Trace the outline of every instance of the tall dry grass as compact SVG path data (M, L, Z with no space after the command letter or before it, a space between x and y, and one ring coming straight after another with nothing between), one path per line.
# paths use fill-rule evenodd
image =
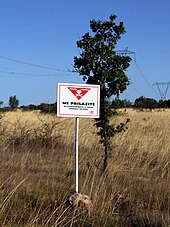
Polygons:
M93 208L90 217L83 210L75 212L69 209L65 204L66 197L74 191L74 141L75 119L69 118L57 118L55 115L41 114L37 112L22 112L20 111L4 113L0 121L0 137L1 141L0 150L0 226L123 226L170 226L170 110L158 112L138 112L130 109L126 111L120 111L119 115L112 119L113 124L123 121L127 118L131 118L126 133L117 134L113 139L113 145L108 168L106 173L102 175L100 169L103 157L103 151L96 133L96 129L94 125L94 121L90 119L80 119L79 142L79 191L92 196Z

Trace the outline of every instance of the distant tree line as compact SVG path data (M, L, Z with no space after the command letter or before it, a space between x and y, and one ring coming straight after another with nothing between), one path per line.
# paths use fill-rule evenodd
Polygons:
M141 96L135 100L133 104L131 101L125 99L121 100L117 98L112 101L111 103L112 107L116 109L121 108L133 108L144 109L148 109L165 108L170 108L170 100L160 100L158 101L152 98L147 98L143 96Z
M57 112L56 108L57 110L57 104L56 102L51 104L45 103L43 103L36 105L35 104L23 105L19 107L19 100L16 96L15 94L14 96L10 96L9 99L8 106L5 106L3 107L4 102L0 100L0 111L10 111L18 109L20 109L24 111L40 110L41 111L45 113L52 113L52 112L56 113Z
M26 106L22 105L24 106L20 106L20 107L23 111L34 110L39 110L44 113L56 113L57 111L57 102L50 104L46 103L42 103L38 105L30 104Z
M133 104L130 100L116 98L110 102L110 106L114 109L125 108L147 109L151 109L164 108L170 108L170 100L160 100L158 101L152 98L147 98L143 96L141 96L135 100ZM3 105L3 101L0 101L0 111L9 111L19 109L26 111L38 110L44 113L56 113L57 111L57 102L49 104L47 103L43 103L36 105L35 104L23 105L19 107L19 101L16 96L16 95L9 97L9 102L7 107L2 107Z

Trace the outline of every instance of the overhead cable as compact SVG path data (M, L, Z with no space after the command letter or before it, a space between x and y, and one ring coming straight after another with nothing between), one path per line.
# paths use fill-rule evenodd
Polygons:
M17 78L26 77L31 77L29 76L34 77L55 77L59 75L55 74L39 74L27 73L19 72L15 72L11 71L13 72L7 71L0 71L0 74L4 74L13 75L15 76L16 79L16 76L17 76ZM8 78L5 76L0 76L2 78ZM10 77L12 76L8 77L9 78L14 78L14 77ZM71 74L65 74L68 75L73 75ZM19 75L18 77L17 75Z
M53 67L41 65L27 62L20 60L16 59L3 56L0 56L0 60L1 59L14 62L21 64L23 64L31 66L45 69L58 71L63 72L73 72L70 70L66 70Z

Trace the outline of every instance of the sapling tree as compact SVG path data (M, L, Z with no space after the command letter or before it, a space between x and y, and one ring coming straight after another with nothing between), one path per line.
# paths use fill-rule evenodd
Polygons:
M3 101L0 101L0 109L3 104Z
M19 100L17 98L15 94L14 96L10 96L9 99L9 106L12 110L13 109L17 108L19 104Z
M98 134L100 137L100 142L104 145L104 149L103 172L107 168L108 164L109 153L111 149L111 138L118 132L125 130L126 125L127 121L116 126L110 124L110 119L116 113L112 109L110 103L110 98L113 96L118 97L127 87L129 83L129 79L125 73L126 69L129 67L131 59L129 56L122 56L117 53L116 49L117 43L125 32L123 22L116 24L115 19L116 21L117 16L111 15L108 21L92 20L90 22L91 33L88 32L83 35L81 39L77 41L77 47L81 49L80 57L74 57L74 66L77 72L82 76L84 81L88 84L99 84L101 89L100 98L100 119L95 119L96 125L99 129Z

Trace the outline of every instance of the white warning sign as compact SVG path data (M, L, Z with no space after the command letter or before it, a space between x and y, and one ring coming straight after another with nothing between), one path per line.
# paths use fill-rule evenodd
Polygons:
M98 85L78 84L74 84L60 83L58 84L57 105L57 116L66 117L78 117L95 118L99 118L100 95L100 86Z

